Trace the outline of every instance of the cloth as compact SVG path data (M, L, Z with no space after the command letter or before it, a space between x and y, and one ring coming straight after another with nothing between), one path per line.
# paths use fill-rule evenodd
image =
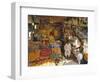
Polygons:
M67 42L64 47L65 53L66 58L67 56L70 57L71 53L71 44L67 44Z

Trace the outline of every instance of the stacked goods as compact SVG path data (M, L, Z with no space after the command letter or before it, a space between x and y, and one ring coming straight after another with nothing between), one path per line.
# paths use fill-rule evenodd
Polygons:
M28 52L31 52L33 47L33 42L34 41L30 40L28 42Z
M50 35L49 38L50 45L51 44L55 42L55 40L54 36Z
M76 26L78 26L78 19L76 18L72 18L72 24Z
M61 55L61 52L60 45L55 42L56 43L54 43L51 45L52 47L51 46L52 52L53 53L60 55Z
M28 57L29 65L31 65L33 63L37 63L38 59L39 61L40 53L40 49L39 44L41 43L37 42L34 42L30 41L29 46L29 51L28 49L29 53L28 51Z
M83 57L85 61L88 61L88 54L86 53L84 53Z
M49 57L51 53L51 49L47 48L43 48L45 49L41 49L40 54L40 59L45 59L49 58Z
M80 17L79 20L79 26L83 27L87 27L87 22L88 24L87 20L88 22L88 18L84 17Z
M39 59L40 55L40 50L37 50L30 52L28 56L29 62L31 62Z

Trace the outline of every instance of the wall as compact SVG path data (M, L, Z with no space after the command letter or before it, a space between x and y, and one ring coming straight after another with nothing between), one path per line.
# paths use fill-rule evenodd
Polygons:
M1 0L0 4L0 8L1 12L0 13L0 81L4 81L2 80L9 81L14 81L12 80L11 80L9 76L10 76L11 62L11 45L10 47L11 43L11 3L16 1L19 2L19 1L22 2L32 2L37 3L52 4L59 4L68 5L83 6L94 6L96 7L98 11L96 12L98 12L97 15L97 21L100 21L100 15L99 17L100 9L99 0ZM64 81L69 81L74 82L72 81L76 82L74 81L80 82L78 81L85 82L91 82L89 81L94 82L95 80L95 82L99 80L100 72L100 70L97 75L91 76L87 75L85 76L73 76L73 74L70 78L70 76L68 77L64 76L66 77L56 78L44 79L38 80L40 79L35 79L32 81L40 82L44 81L45 82L50 81L48 82L55 81L59 81L57 82ZM97 40L97 43L96 44L99 45L96 47L96 51L97 50L99 51L99 47L100 44L98 44L100 40L100 36L99 38L98 36L100 35L100 28L98 28L100 25L100 23L95 24L97 25L96 30L97 28L97 34L99 34L95 37L98 37ZM100 68L99 59L100 55L99 55L96 62L97 62L98 68L98 69ZM99 53L99 52L95 52L98 53ZM31 82L31 80L29 81Z

